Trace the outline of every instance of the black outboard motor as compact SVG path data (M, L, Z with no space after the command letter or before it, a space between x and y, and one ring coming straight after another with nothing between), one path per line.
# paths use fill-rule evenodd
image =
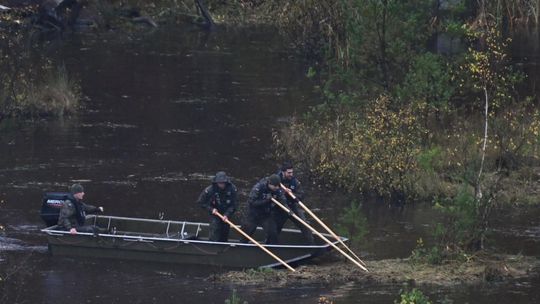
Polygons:
M70 193L58 192L49 192L44 195L42 203L41 212L41 217L45 224L49 227L57 224L59 216L60 211L63 206L64 201L68 199Z

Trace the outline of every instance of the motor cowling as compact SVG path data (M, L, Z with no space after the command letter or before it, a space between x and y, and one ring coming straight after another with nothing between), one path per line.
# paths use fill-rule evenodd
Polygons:
M60 192L49 192L45 193L42 201L42 205L40 214L42 219L48 227L58 224L59 213L63 206L65 200L69 198L70 193Z

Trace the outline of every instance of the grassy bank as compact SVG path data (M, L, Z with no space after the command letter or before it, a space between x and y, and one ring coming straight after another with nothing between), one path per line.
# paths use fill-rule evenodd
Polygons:
M56 69L47 70L45 78L30 82L20 79L5 83L4 92L12 91L2 96L3 103L0 106L0 113L8 117L35 117L54 116L59 117L75 113L79 107L80 101L80 89L77 83L70 79L64 67L60 67Z
M537 274L540 263L535 257L504 255L491 256L485 255L478 256L471 256L469 260L464 262L450 262L437 266L428 266L424 264L417 264L405 259L394 259L375 261L365 261L370 272L366 273L346 262L340 261L325 263L316 267L304 266L298 267L296 272L270 270L262 271L233 271L211 276L207 280L226 283L232 283L246 285L285 286L299 283L306 284L315 283L336 284L350 282L376 282L382 284L398 284L414 282L419 285L453 286L474 285L490 282L500 282L529 277Z

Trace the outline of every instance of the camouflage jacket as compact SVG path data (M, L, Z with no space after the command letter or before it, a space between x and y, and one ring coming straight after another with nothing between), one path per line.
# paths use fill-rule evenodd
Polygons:
M65 200L59 214L58 224L59 228L62 228L66 230L70 230L72 228L76 228L84 225L85 219L87 213L94 213L98 211L98 208L94 206L86 204L81 201L79 201L72 196Z
M205 188L198 198L197 203L203 208L207 210L210 214L214 208L218 210L221 214L230 217L234 213L236 209L236 205L237 189L235 185L229 182L226 186L222 191L215 183Z

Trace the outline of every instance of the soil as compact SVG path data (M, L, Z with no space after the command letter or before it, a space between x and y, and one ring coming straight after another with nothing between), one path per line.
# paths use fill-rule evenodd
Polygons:
M531 276L540 272L540 259L528 256L508 255L486 255L477 257L465 262L451 262L441 265L414 264L407 259L390 259L374 261L365 261L369 272L363 271L350 262L342 260L327 261L318 265L308 265L297 267L294 273L285 269L273 270L256 270L232 271L211 276L208 280L218 282L226 282L247 285L265 284L265 286L281 286L291 284L332 284L352 282L391 283L395 284L406 283L419 285L424 284L447 286L466 284L478 284L484 282L506 281Z

